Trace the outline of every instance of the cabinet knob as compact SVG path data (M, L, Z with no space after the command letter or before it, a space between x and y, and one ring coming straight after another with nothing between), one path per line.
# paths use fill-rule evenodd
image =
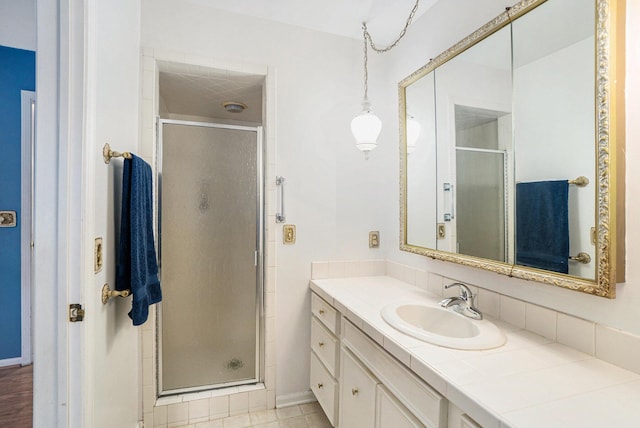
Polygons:
M359 391L358 388L352 388L352 392L351 390L353 396L354 396L358 395Z
M324 342L320 342L319 341L318 346L322 348L324 346Z
M319 309L319 313L320 315L324 315L325 312L324 309Z
M323 384L322 383L318 383L317 387L320 389L323 388Z

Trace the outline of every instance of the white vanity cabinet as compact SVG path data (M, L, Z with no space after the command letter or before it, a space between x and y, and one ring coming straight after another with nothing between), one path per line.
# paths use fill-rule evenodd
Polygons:
M447 428L448 401L344 317L327 302L312 292L311 347L311 389L333 425L343 428L415 428L420 427Z
M312 308L311 327L310 385L312 391L332 425L336 426L338 419L338 385L337 378L339 374L339 342L338 338L340 322L339 323L340 314L324 300L312 292L311 310Z
M401 409L403 413L411 415L407 420L407 424L398 426L415 426L435 428L447 428L447 411L448 401L405 366L399 362L358 328L347 320L343 319L341 341L343 352L347 351L353 353L363 366L367 368L386 389L387 395L393 397L402 407L396 406L396 415L387 417L397 420L397 409ZM410 425L413 419L419 421L418 425ZM379 418L385 419L386 414L380 414ZM392 428L398 428L394 424Z

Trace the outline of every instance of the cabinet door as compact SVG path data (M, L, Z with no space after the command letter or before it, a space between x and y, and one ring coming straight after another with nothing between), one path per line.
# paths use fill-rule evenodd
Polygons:
M448 415L448 428L482 428L481 426L467 415L463 413L463 411L451 402L449 402Z
M363 367L351 353L344 348L341 348L341 371L342 375L340 385L340 427L347 428L369 428L374 427L375 417L376 391L377 379L371 375L367 369Z
M424 428L424 425L417 420L384 386L378 384L377 391L376 420L375 428L386 428L390 427L397 428Z
M311 389L332 425L335 425L336 417L336 397L337 385L333 378L313 352L311 352L310 367L310 385Z

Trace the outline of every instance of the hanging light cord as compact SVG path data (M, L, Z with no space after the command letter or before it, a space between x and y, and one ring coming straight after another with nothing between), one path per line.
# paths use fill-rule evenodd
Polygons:
M417 0L407 19L404 27L395 41L385 48L378 48L373 41L364 21L362 25L364 44L364 101L368 102L368 46L367 39L369 44L374 51L378 53L384 53L394 48L406 34L408 28L414 17L419 5L419 0Z

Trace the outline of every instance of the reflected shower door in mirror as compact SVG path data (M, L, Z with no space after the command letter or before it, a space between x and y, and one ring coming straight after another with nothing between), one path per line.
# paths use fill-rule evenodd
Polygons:
M481 257L491 255L493 260L505 261L504 243L506 227L504 209L507 188L503 181L512 174L506 173L503 163L494 171L487 170L487 164L480 163L494 158L485 154L495 152L504 159L512 144L510 121L511 103L511 53L509 28L505 27L478 44L445 63L435 71L436 89L436 120L438 155L438 189L442 189L438 215L445 223L446 237L438 242L437 249ZM488 240L481 242L481 237Z
M506 241L511 235L506 210L509 192L508 153L512 151L511 117L511 53L509 28L503 28L480 44L464 52L407 87L405 92L408 120L416 120L420 126L420 134L414 150L408 150L406 192L407 244L504 261L512 260L507 251L510 246Z
M520 2L400 82L401 128L401 249L439 259L482 268L520 278L531 279L613 298L617 237L624 235L616 223L616 189L621 188L615 165L624 161L616 156L624 142L613 139L618 123L610 124L610 106L620 107L615 86L621 80L609 63L618 49L612 27L619 20L614 0L527 0ZM579 177L584 183L574 184Z

